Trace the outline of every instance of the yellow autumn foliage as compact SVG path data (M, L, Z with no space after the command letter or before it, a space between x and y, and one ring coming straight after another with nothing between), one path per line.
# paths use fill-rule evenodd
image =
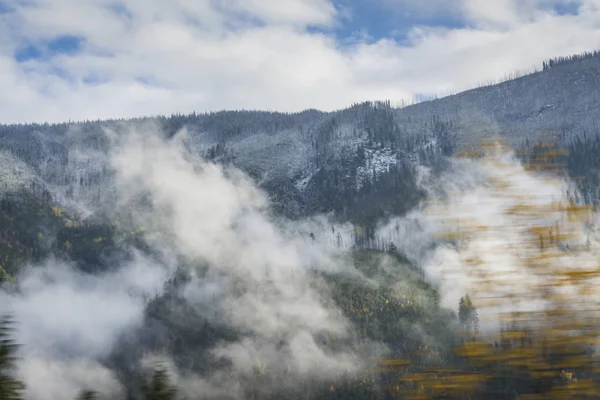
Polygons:
M405 399L464 398L495 398L500 394L489 391L498 380L512 379L515 399L541 399L600 398L599 374L600 367L594 350L600 343L600 258L590 249L580 245L583 230L582 221L589 221L592 211L589 206L573 204L570 200L540 199L533 187L531 196L511 191L511 177L513 173L535 174L539 171L560 171L561 163L551 163L565 152L545 143L539 146L537 157L530 163L529 168L515 171L513 167L495 159L473 160L497 168L507 168L506 175L497 174L491 186L500 200L505 199L504 216L513 223L514 234L511 246L506 252L514 252L521 274L529 278L511 280L510 276L497 276L488 259L458 249L463 268L473 281L473 302L483 309L496 309L491 315L502 324L499 341L490 334L474 339L466 339L457 350L461 367L453 369L405 368L392 392ZM488 235L491 239L498 227L473 224L469 227L468 223L451 227L437 237L454 239L472 234ZM505 147L495 145L493 140L482 143L484 151L506 151ZM427 215L443 216L444 207L430 201L435 208L426 211ZM529 386L518 394L521 381L527 381ZM513 304L530 304L522 309L512 307ZM448 222L454 218L448 214Z

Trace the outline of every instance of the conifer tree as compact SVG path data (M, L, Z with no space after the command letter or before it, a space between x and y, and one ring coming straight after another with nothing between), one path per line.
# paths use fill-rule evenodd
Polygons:
M16 354L18 346L11 337L13 321L10 316L5 316L0 319L0 399L7 400L19 400L23 398L22 394L26 386L14 376L15 370Z
M98 397L96 392L94 391L88 390L84 390L78 395L77 400L96 400Z
M150 382L143 389L145 400L172 400L176 399L176 388L171 385L168 372L165 366L159 364L154 366Z

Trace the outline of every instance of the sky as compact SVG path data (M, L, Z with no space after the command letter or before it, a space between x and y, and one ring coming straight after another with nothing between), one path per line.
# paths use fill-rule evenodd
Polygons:
M290 112L313 108L329 111L367 100L389 100L393 103L458 91L520 71L531 71L549 57L569 55L600 48L600 0L157 0L0 0L0 123L75 121L235 109L255 109Z

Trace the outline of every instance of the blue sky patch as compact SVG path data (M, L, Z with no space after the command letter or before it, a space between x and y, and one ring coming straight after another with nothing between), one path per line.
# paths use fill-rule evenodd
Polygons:
M391 39L401 42L406 40L410 31L417 25L426 25L432 27L459 28L466 26L459 20L457 15L437 13L430 14L402 12L402 10L392 10L389 6L385 6L379 1L372 1L358 2L354 0L336 0L335 4L343 13L348 10L348 18L343 17L334 28L326 28L314 27L308 28L309 32L327 33L333 34L341 45L351 45L358 40L370 43L385 39Z
M0 0L0 14L3 14L8 13L14 11L14 9L8 5L5 1Z
M562 15L575 15L579 14L580 6L581 8L581 4L580 0L575 2L559 3L557 3L553 5L553 9L557 14Z
M42 51L38 48L30 44L22 47L17 50L14 55L16 61L20 63L28 61L32 59L37 59L42 58Z
M85 40L84 38L77 36L68 35L64 35L55 38L47 43L47 48L51 55L58 54L67 54L71 55L79 52Z
M38 45L37 46L31 43L28 43L18 48L14 55L16 61L20 63L35 59L40 60L47 60L58 54L62 54L73 55L79 53L85 40L81 37L69 35L62 35Z

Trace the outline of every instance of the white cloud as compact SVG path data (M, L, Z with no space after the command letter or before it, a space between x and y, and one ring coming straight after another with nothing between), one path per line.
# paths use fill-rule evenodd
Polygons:
M464 0L448 3L442 14L439 7L428 10L408 0L398 2L409 12L436 12L440 15L459 15L470 26L454 29L426 26L412 26L407 40L401 43L384 38L374 42L355 42L344 46L327 30L344 23L346 15L325 0L290 0L274 2L263 0L221 2L181 0L171 2L130 0L124 2L60 0L39 0L32 6L13 4L15 12L2 15L7 22L0 29L0 89L4 95L0 101L0 122L107 118L178 112L247 108L295 111L307 108L337 109L358 101L382 99L401 100L420 94L459 89L519 69L526 69L548 57L569 54L592 49L600 42L600 12L596 0L582 0L579 15L557 15L550 6L574 1L544 0L487 2ZM35 44L62 35L73 35L85 38L81 52L72 56L62 55L46 60L30 60L18 65L13 56L19 45L29 42ZM309 25L325 27L324 34L309 29ZM83 81L96 80L92 86ZM67 81L56 73L69 76Z
M497 0L493 2L483 2L476 0L465 0L463 5L465 13L469 18L477 22L483 22L513 25L519 22L520 18L516 2L512 0Z
M327 0L288 0L273 2L267 2L263 0L231 0L229 1L222 1L224 8L235 12L244 12L261 20L267 23L281 23L303 25L307 24L322 25L328 25L332 23L335 15L335 9L331 3Z
M471 22L481 26L491 26L509 28L513 28L521 24L535 22L550 16L556 15L555 7L581 4L582 2L578 0L499 0L492 2L484 2L476 0L463 0L463 8L464 17Z

